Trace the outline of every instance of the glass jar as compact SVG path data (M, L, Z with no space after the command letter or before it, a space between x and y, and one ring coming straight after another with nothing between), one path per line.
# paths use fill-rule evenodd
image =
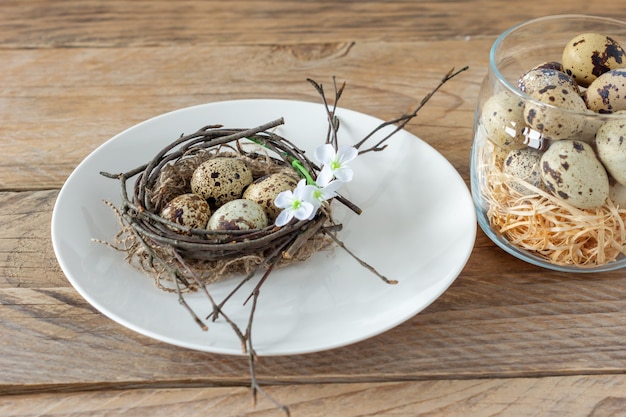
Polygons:
M476 109L471 160L471 187L479 225L489 238L507 252L527 262L553 270L579 272L614 270L626 266L626 114L617 110L626 109L626 59L614 58L608 66L624 68L624 77L618 68L611 79L591 74L589 80L598 77L598 82L590 84L582 75L567 69L563 63L566 45L581 33L602 33L626 48L626 23L606 18L576 15L563 15L538 18L513 27L498 37L491 48L488 73L482 84ZM598 67L599 59L620 51L613 44L587 59ZM572 44L567 51L572 62L571 54L589 54ZM610 103L597 104L597 96ZM619 137L623 130L623 148ZM619 92L619 82L625 83ZM588 35L583 41L590 43Z

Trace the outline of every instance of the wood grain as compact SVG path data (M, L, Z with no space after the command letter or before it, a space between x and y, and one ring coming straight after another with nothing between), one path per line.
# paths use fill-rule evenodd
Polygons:
M0 45L12 48L98 47L223 44L304 44L359 40L396 41L484 36L496 36L513 24L535 17L556 13L578 13L608 16L623 15L623 9L618 2L573 0L564 4L554 5L547 2L531 1L528 7L517 7L511 15L502 13L512 8L507 0L489 0L477 2L468 0L446 1L419 1L404 0L384 2L372 0L360 1L237 1L233 2L184 0L173 2L165 0L114 1L76 0L59 3L42 0L25 2L14 0L3 2L3 29L0 35Z
M213 101L248 98L282 98L319 102L319 96L306 80L309 76L323 83L331 83L333 75L349 84L341 102L343 106L384 119L390 119L413 109L452 67L460 68L470 62L470 52L453 60L425 58L438 48L451 48L449 40L431 43L399 43L392 46L377 44L333 44L332 48L321 53L297 46L225 47L187 47L100 49L81 49L0 51L0 60L5 63L3 84L0 88L0 103L11 111L0 116L0 135L5 138L0 144L0 154L17 156L0 160L0 189L10 190L59 188L78 163L107 139L141 121L175 109ZM467 172L474 102L462 97L475 97L485 69L478 65L452 81L432 100L409 130L430 143L447 156L461 163L460 169ZM487 54L489 42L477 41L472 44ZM252 75L242 62L255 62L257 70ZM370 66L371 60L385 62L384 66ZM220 62L219 68L207 67L207 62ZM451 128L441 135L441 125ZM208 119L206 124L221 122Z
M416 417L432 415L486 417L500 416L523 417L598 417L621 416L626 408L624 389L626 376L577 376L560 378L453 380L407 382L297 385L288 387L272 386L267 388L268 392L290 404L292 415L315 417L337 416L350 417L375 415ZM200 388L176 388L96 391L58 394L38 394L0 397L0 414L26 417L52 414L58 417L108 415L140 417L144 416L157 417L183 414L188 417L218 415L222 417L247 416L282 416L269 402L261 397L256 407L252 406L248 388Z

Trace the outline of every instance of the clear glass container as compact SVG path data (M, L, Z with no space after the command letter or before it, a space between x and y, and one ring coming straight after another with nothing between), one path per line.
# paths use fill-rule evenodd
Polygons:
M626 132L623 137L624 156L606 145L617 134L607 126L626 125L626 113L618 113L619 100L626 102L626 85L613 101L614 109L594 111L588 109L593 94L602 94L597 84L570 86L568 77L559 77L567 70L553 66L562 63L565 46L578 35L591 32L607 35L626 48L626 23L606 18L577 15L547 16L528 21L511 28L498 37L491 48L489 69L481 87L476 109L471 160L471 186L479 225L491 240L508 253L529 263L550 269L569 272L606 271L626 267L626 180L616 181L619 164L626 171ZM554 77L550 83L538 79L545 74ZM544 68L526 75L532 68ZM619 65L626 69L626 60ZM553 94L548 89L560 90Z

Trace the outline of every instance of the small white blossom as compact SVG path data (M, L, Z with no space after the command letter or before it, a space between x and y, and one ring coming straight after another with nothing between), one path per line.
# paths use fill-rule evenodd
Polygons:
M315 213L317 209L312 202L313 194L317 187L311 185L307 185L306 180L302 179L293 191L287 190L279 193L275 199L274 204L279 208L283 209L275 221L275 225L280 227L290 222L294 217L299 220L303 220L311 218Z
M358 156L358 150L353 147L340 147L336 152L332 144L325 144L318 147L315 151L314 155L317 160L323 166L316 181L319 186L325 186L329 184L333 178L343 182L348 182L352 180L353 175L353 171L347 164Z
M275 206L282 209L275 221L275 225L280 227L289 223L294 217L299 220L312 220L321 206L327 201L337 196L337 191L343 183L352 180L353 170L346 165L359 155L355 147L341 147L336 152L332 144L325 144L315 149L315 156L322 168L314 184L311 184L312 180L308 174L309 184L306 179L300 180L296 188L279 193L274 201Z
M327 185L323 186L314 186L311 202L314 206L314 212L311 217L312 219L319 208L325 201L329 200L337 195L337 191L341 186L343 184L339 181L330 181Z

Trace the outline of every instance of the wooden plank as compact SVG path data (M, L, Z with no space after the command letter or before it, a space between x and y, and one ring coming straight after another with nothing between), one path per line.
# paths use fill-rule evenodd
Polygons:
M413 109L450 68L472 65L471 69L445 87L422 111L408 129L434 146L454 163L465 174L468 170L474 102L463 97L476 97L484 72L489 42L484 40L471 41L471 47L482 51L478 56L462 45L464 40L422 43L358 43L353 46L341 42L324 51L308 51L306 46L176 47L152 48L31 50L0 50L0 59L3 63L3 76L0 82L0 186L4 190L30 190L59 188L78 163L107 139L142 120L179 108L214 101L247 98L281 98L321 102L316 92L305 79L310 77L328 85L334 75L348 83L341 105L385 119L395 117ZM449 49L467 49L467 53L451 59L439 56L435 51ZM258 64L242 65L244 61Z
M53 206L57 195L57 191L52 192L30 193L0 193L0 288L66 287L70 285L63 275L54 255L51 242L50 227Z
M43 0L24 2L15 0L3 2L3 23L0 27L0 45L6 48L97 47L225 44L230 45L279 43L284 44L303 43L307 44L359 40L392 41L450 38L472 36L497 35L512 25L534 17L554 13L554 6L547 2L535 2L532 7L517 8L513 15L500 12L511 8L505 0L488 0L477 3L463 0L441 2L435 1L349 1L337 2L329 0L312 2L291 1L236 1L232 2L187 0L181 1L109 1L105 2L78 0L55 2ZM586 13L613 17L623 15L623 9L618 2L603 2L601 7L596 7L586 0L572 0L560 6L559 13Z
M342 384L325 384L265 387L267 391L278 400L288 405L293 416L323 417L333 415L352 417L367 415L386 416L462 416L483 417L501 416L522 417L593 417L622 415L626 405L626 377L622 375L607 376L586 376L481 380L461 380ZM134 417L184 415L188 417L214 415L225 417L236 416L283 416L267 399L260 397L256 407L251 404L248 388L199 388L180 388L107 390L91 392L37 394L0 397L0 415L26 417L52 414L58 416L116 415Z
M480 242L462 274L447 292L427 309L404 324L370 340L330 351L298 356L263 358L259 371L260 380L267 383L385 381L410 379L471 378L621 373L626 366L626 283L621 272L575 275L545 271L514 260L479 235ZM243 358L189 351L151 340L116 324L93 309L71 288L56 263L47 231L56 191L0 193L0 241L3 245L0 264L0 332L5 343L0 344L0 393L41 392L48 390L109 389L158 384L195 385L240 385L248 382L247 361ZM503 261L518 266L502 272Z

